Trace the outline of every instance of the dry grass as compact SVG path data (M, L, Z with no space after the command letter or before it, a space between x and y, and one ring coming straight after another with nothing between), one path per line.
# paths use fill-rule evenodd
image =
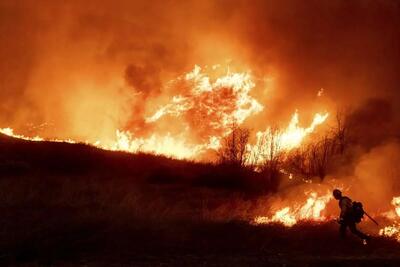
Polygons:
M384 259L388 266L399 266L398 243L379 239L367 247L362 247L358 240L350 239L346 242L340 242L337 237L337 226L333 224L312 225L306 224L287 229L279 225L259 226L249 225L246 221L257 212L259 196L272 190L260 176L246 169L233 169L229 166L216 166L175 160L147 155L135 155L103 151L84 145L33 143L0 137L0 259L2 265L26 264L33 265L73 265L106 266L123 264L138 266L171 265L202 266L206 265L239 266L248 265L291 266L340 266L375 265Z

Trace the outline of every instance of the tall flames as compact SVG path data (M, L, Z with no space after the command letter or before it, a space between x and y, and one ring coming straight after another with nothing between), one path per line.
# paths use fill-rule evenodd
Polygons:
M255 86L251 72L240 73L227 71L224 75L214 78L200 67L196 65L193 70L179 77L167 85L180 89L175 91L181 92L169 98L149 115L144 118L144 123L148 125L169 124L173 121L181 126L179 131L157 131L160 127L153 127L154 131L148 136L136 135L128 129L115 129L115 136L109 140L99 140L95 141L47 138L39 136L27 136L20 134L16 134L12 128L0 128L0 133L20 139L38 142L46 141L75 143L82 142L107 150L131 152L131 153L142 152L168 156L172 158L198 160L204 154L210 151L216 151L221 147L222 139L231 133L231 125L241 125L250 117L263 111L264 107L252 94L252 90ZM296 197L296 201L272 207L266 216L256 216L253 221L254 224L280 223L288 227L292 226L301 221L309 221L322 222L334 217L326 211L327 204L332 200L331 190L304 190L304 195ZM318 126L324 123L328 117L329 113L316 113L308 127L301 127L299 111L295 110L286 128L274 133L274 139L270 142L264 142L275 130L271 127L265 127L263 131L256 132L254 142L247 145L249 155L256 150L262 155L268 155L272 145L277 151L289 151L302 145L305 138L316 130ZM400 197L394 197L392 201L395 210L385 215L392 223L379 230L380 235L397 239L400 243ZM322 96L323 88L318 92L318 96ZM260 164L265 159L259 157Z
M167 115L171 115L178 117L189 111L197 113L203 116L207 116L207 125L212 132L219 130L223 132L234 122L240 124L248 117L253 114L260 112L264 108L258 101L249 95L250 91L254 88L254 84L249 73L228 73L212 82L207 74L203 73L200 67L196 65L192 71L180 78L185 80L190 86L189 92L184 95L174 96L169 104L162 107L152 116L146 119L147 122L154 122Z
M200 158L205 152L219 149L221 145L221 139L230 133L230 126L234 124L240 125L251 116L261 112L265 107L250 94L255 85L251 72L232 72L228 70L224 74L217 77L213 77L200 67L196 65L193 70L169 82L167 86L171 86L181 93L171 97L167 103L159 107L144 120L147 125L170 124L171 118L179 129L179 132L161 131L154 130L149 136L136 136L129 130L115 129L115 136L109 140L99 140L93 141L50 138L46 138L39 136L29 137L22 135L16 134L12 128L6 128L0 129L0 133L22 139L36 141L50 141L76 143L81 142L87 143L103 149L130 152L142 152L168 156L179 159L188 159L195 160ZM328 118L328 113L316 114L310 126L304 128L299 126L299 113L295 111L287 128L281 132L278 140L280 149L289 150L298 147L306 136L314 131L316 127L324 122ZM250 152L271 129L267 128L264 132L258 132L256 136L256 144L247 146ZM213 70L219 66L213 66Z

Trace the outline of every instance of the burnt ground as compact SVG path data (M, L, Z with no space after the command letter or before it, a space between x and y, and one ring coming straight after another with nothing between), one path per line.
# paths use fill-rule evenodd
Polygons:
M216 166L179 161L161 157L110 152L103 151L84 145L27 142L0 136L0 264L4 266L206 266L400 266L400 243L392 240L376 237L366 246L350 235L347 240L340 240L336 223L302 223L289 228L278 225L255 226L248 223L246 216L251 216L252 205L260 195L271 193L268 189L269 184L259 180L246 171L235 172ZM246 213L242 207L248 206Z
M7 243L2 242L1 264L36 266L67 266L71 265L92 266L267 266L399 266L400 261L399 250L398 242L377 238L371 241L369 245L363 246L358 240L351 238L343 242L337 239L335 225L330 224L316 225L299 225L289 229L278 225L260 226L252 226L244 222L213 223L201 222L143 222L135 221L115 222L119 220L103 221L83 221L74 214L58 210L56 211L43 211L43 215L30 211L30 217L23 223L18 222L10 226L8 234L2 233L2 235L12 235ZM22 217L21 213L16 216Z

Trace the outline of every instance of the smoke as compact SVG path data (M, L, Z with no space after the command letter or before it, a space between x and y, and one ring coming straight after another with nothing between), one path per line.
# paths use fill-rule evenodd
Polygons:
M325 96L330 98L334 106L347 105L356 106L367 98L374 97L387 98L397 94L399 78L395 73L399 70L399 51L395 49L399 44L399 2L392 1L311 1L306 4L302 1L281 1L272 3L268 1L261 1L254 5L247 7L253 15L248 17L250 21L246 24L250 26L246 31L253 58L257 59L262 70L267 66L272 66L279 76L278 100L276 105L280 105L284 102L291 106L303 108L310 105L318 89L324 88ZM297 102L288 103L287 97L293 97Z
M398 137L398 130L399 128L398 119L395 114L394 108L389 100L372 98L367 100L350 114L349 115L349 124L352 129L353 133L356 138L355 142L361 146L368 149L386 142L391 139Z
M400 194L400 183L398 180L400 173L400 169L397 163L400 159L400 145L396 140L379 146L364 154L354 162L355 167L350 175L337 173L336 175L328 177L321 183L300 183L293 181L295 183L288 186L289 181L286 182L286 186L281 185L281 189L275 194L263 198L259 198L255 212L256 223L264 223L276 221L281 222L289 226L295 224L297 220L308 219L322 220L337 218L340 212L337 201L332 197L332 192L335 188L339 188L345 196L349 197L354 201L362 202L364 209L371 215L378 219L382 225L388 223L387 218L395 217L392 204L392 199ZM367 227L369 231L377 234L379 229L373 224L363 224L363 228Z
M354 196L354 197L364 201L366 203L366 207L374 211L383 211L388 209L393 196L400 194L400 184L398 180L400 173L400 169L398 165L400 158L400 146L398 142L392 142L377 147L373 149L368 153L362 156L355 169L353 182L350 191Z
M370 122L370 113L376 113L376 129L381 129L380 121L384 124L385 131L395 132L399 124L398 95L400 60L399 46L400 6L397 1L311 1L307 2L294 0L278 1L208 1L77 1L62 3L43 1L5 1L0 2L0 99L0 126L14 128L23 133L32 130L26 125L48 125L39 131L39 135L94 141L113 137L116 129L129 130L136 135L145 136L155 131L170 132L176 119L172 117L156 125L146 123L145 119L170 101L175 94L188 94L186 87L168 86L171 81L193 69L194 65L205 66L223 65L220 69L243 72L251 72L255 86L250 94L266 108L249 118L243 123L252 130L263 129L272 124L285 124L294 110L298 109L306 125L311 119L312 114L326 110L332 112L339 106L352 106L358 109L371 99L380 99L381 103L370 104L376 108L355 114L361 132ZM387 137L374 132L366 131L365 144L378 145L376 140ZM188 116L189 125L195 125L196 116ZM317 94L322 87L324 93L319 98Z

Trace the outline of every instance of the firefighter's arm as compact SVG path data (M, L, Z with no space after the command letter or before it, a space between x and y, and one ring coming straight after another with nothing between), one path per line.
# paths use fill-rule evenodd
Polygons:
M340 216L340 220L343 220L345 215L348 211L348 207L347 203L344 202L346 201L342 201L341 204L340 208L341 208Z
M344 216L346 213L345 209L341 209L339 220L339 221L343 221L344 220Z

